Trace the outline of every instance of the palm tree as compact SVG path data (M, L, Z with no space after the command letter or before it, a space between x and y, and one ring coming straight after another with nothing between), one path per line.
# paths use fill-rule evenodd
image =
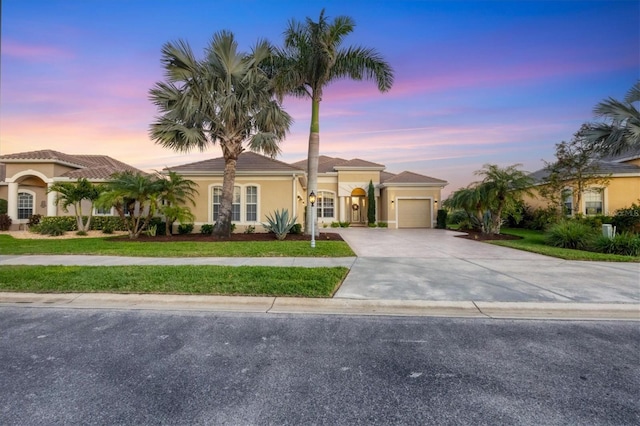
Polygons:
M48 188L47 192L57 192L56 205L62 203L63 210L66 212L69 206L73 206L78 232L87 232L90 228L94 205L94 202L99 198L102 188L89 182L86 178L81 178L75 182L56 182ZM82 206L83 199L89 201L90 205L86 223L85 224Z
M518 169L522 164L517 164L502 168L492 164L485 164L481 170L475 172L475 174L484 177L480 185L483 189L484 195L491 214L491 222L488 229L484 232L499 234L502 223L502 215L505 210L514 210L517 206L517 202L522 199L522 194L526 194L533 195L531 188L534 180L525 172Z
M629 150L640 149L640 113L634 104L640 101L640 80L638 80L629 91L622 102L610 97L606 100L599 103L594 109L596 116L604 119L604 122L589 125L589 130L585 133L588 139L599 153L603 155L617 155L625 152Z
M278 53L275 63L275 73L276 85L281 96L287 93L296 97L311 99L311 120L308 147L307 169L308 193L317 192L317 180L319 149L319 111L324 89L327 85L340 79L347 78L355 80L374 80L381 92L389 91L393 82L393 71L389 64L385 62L376 50L357 46L353 47L343 47L342 43L347 35L353 31L355 23L352 18L345 16L338 16L331 23L327 20L323 9L316 23L308 17L304 23L291 20L285 32L284 46ZM312 216L312 209L307 209L306 231L309 233Z
M162 205L159 210L165 217L166 235L171 237L171 232L172 224L177 220L183 221L186 220L194 220L189 207L185 205L189 203L195 207L195 196L199 193L196 189L197 185L193 180L186 179L176 172L169 170L166 176L158 174L158 177L162 185L160 196L161 197Z
M217 236L230 236L231 230L233 191L238 157L245 149L245 143L250 150L274 156L280 152L279 143L284 139L292 120L274 97L272 82L263 67L272 57L272 48L267 41L259 41L250 53L238 52L237 43L232 33L223 31L214 35L206 51L207 55L202 61L196 59L188 43L181 41L164 44L162 51L162 62L166 72L166 82L158 82L150 91L150 99L158 108L161 114L151 126L150 131L151 138L159 145L181 152L188 152L195 149L203 151L211 145L220 144L225 162L221 204L214 231Z
M146 228L157 209L157 203L163 187L162 181L151 175L127 171L112 175L111 179L105 185L105 190L98 200L98 204L105 207L113 206L124 223L131 239L138 238L142 230Z

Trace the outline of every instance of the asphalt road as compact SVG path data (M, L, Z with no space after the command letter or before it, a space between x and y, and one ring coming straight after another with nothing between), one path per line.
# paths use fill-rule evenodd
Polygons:
M0 309L0 425L109 424L169 424L188 425L211 424L334 424L613 425L640 424L640 330L637 322L588 322L472 319L234 314L158 311L129 311L4 307Z

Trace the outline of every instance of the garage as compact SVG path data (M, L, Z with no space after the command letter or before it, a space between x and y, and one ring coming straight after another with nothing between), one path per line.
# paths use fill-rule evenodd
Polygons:
M432 228L430 201L429 199L398 199L398 228Z

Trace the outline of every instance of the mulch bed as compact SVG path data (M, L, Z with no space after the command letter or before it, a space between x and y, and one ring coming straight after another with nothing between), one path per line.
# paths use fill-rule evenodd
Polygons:
M522 238L520 237L511 235L501 234L484 234L480 232L472 230L455 230L459 232L464 232L468 234L464 235L459 235L455 237L461 238L479 241L506 240L517 240Z
M128 241L167 242L209 242L213 243L217 242L234 241L276 241L275 234L265 233L254 233L250 234L242 233L232 233L229 238L219 238L215 236L193 233L191 234L178 234L170 236L154 236L140 235L139 238L132 240L125 236L118 237L113 239L119 241ZM316 240L333 241L343 241L342 237L337 233L320 233ZM310 241L310 236L299 234L289 234L284 241Z

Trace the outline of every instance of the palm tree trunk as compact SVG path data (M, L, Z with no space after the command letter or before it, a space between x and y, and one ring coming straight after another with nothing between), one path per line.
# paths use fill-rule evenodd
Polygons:
M319 127L319 113L320 99L315 97L312 100L312 114L308 147L307 176L307 196L313 192L318 196L318 185L317 187L318 175L319 147L320 140ZM305 226L305 233L311 236L311 225L313 221L316 236L320 236L316 218L312 211L317 207L311 208L311 204L308 204Z
M237 159L233 157L225 156L225 166L223 178L222 197L219 212L218 219L215 224L214 233L217 237L229 237L231 233L232 209L234 185L235 181L236 167Z

